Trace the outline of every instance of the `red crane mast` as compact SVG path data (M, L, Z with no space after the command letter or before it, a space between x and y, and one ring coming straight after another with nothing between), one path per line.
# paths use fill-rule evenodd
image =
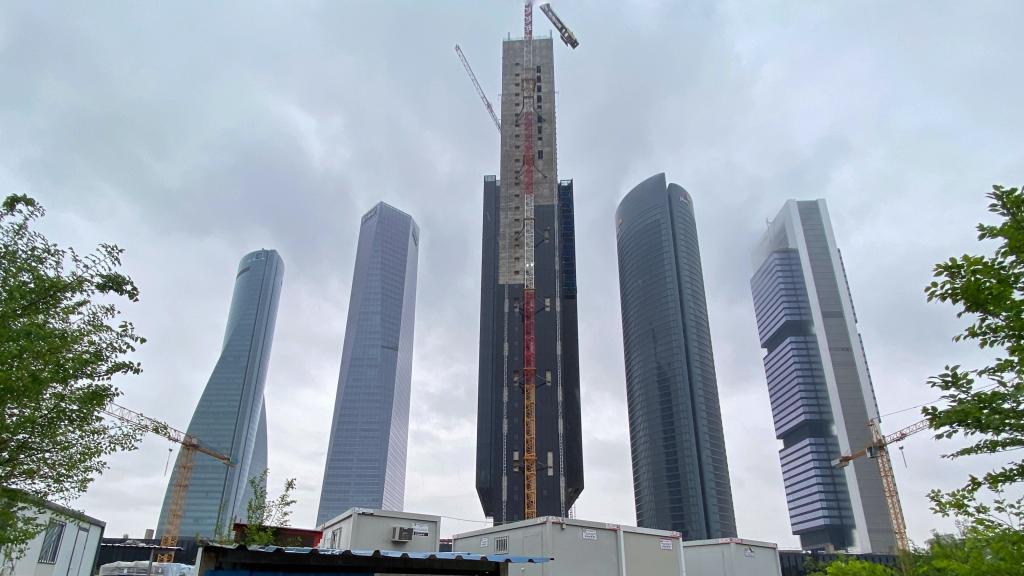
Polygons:
M536 348L535 317L536 311L535 272L534 172L535 168L534 147L535 99L535 81L533 59L533 0L524 0L524 71L522 75L523 111L522 125L525 136L523 140L523 166L522 183L524 206L524 294L523 298L524 334L524 356L523 379L524 401L524 436L525 518L535 518L537 513L536 442Z

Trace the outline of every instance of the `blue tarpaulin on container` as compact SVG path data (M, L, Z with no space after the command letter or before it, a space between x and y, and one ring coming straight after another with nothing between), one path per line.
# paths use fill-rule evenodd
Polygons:
M232 550L244 550L270 553L283 552L289 554L304 554L326 556L348 556L371 557L402 558L429 560L461 560L517 564L522 563L544 563L553 559L549 557L539 556L524 556L499 554L485 555L462 552L412 552L389 550L346 550L319 548L301 547L255 546L247 547L243 545L229 546L210 544L210 548L216 547Z

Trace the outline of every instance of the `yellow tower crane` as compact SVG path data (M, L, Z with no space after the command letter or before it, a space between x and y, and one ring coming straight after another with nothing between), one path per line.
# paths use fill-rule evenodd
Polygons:
M873 419L868 423L872 434L872 443L856 452L842 456L833 462L833 467L844 468L852 461L860 457L865 456L876 460L883 485L883 490L898 550L903 551L909 550L909 543L903 511L896 484L891 461L888 451L888 446L902 441L912 435L928 428L928 420L922 420L889 435L883 435L878 422Z
M202 445L195 437L176 429L165 423L111 402L104 411L108 415L141 432L150 433L164 438L181 445L181 452L176 465L176 474L166 523L159 546L172 549L160 552L156 558L156 562L173 562L174 556L173 547L177 547L185 500L192 473L195 452L201 452L229 466L233 466L230 457Z

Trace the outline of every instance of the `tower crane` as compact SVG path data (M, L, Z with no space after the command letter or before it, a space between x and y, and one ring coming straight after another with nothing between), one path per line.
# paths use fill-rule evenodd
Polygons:
M169 548L156 556L156 562L174 562L174 548L178 542L185 501L192 473L195 452L206 454L230 467L234 465L231 461L230 457L202 445L195 437L176 429L165 423L111 402L104 410L104 413L138 431L156 435L181 445L181 452L176 467L176 474L169 509L168 518L161 538L160 547Z
M524 395L524 451L523 458L525 503L524 518L529 519L537 516L536 385L536 329L535 244L534 180L535 170L534 135L536 78L534 74L533 43L533 0L524 0L524 27L523 42L524 46L523 69L527 71L522 78L522 93L528 95L524 100L521 121L526 138L523 138L522 191L524 206L523 216L524 280L523 306L524 340L523 391ZM566 44L573 48L579 44L575 37L554 13L548 3L540 7L558 30Z
M493 122L500 133L501 129L500 121L484 91L482 89L466 57L458 44L455 44L455 50L461 62L476 90L479 97L486 108Z
M524 105L522 118L523 132L526 136L523 140L522 186L524 205L524 293L523 297L524 345L523 386L524 396L524 443L525 509L524 517L528 519L535 518L537 513L536 444L536 352L535 316L536 310L535 277L534 157L535 85L533 57L533 0L524 0L524 46L523 83Z
M851 454L842 456L832 462L833 466L839 468L845 468L851 461L864 456L876 460L882 481L884 494L898 550L903 551L909 550L909 542L901 503L898 492L892 465L888 450L888 446L902 441L908 437L928 428L928 420L922 420L888 435L883 435L877 420L873 419L868 423L872 436L871 444Z

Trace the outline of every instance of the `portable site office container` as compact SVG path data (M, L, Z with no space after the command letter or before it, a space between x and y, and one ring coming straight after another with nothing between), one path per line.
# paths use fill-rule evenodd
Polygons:
M683 574L683 562L680 534L673 532L554 517L541 517L456 535L453 538L453 551L480 554L504 554L554 557L553 561L544 564L519 566L521 573L528 576L679 576Z
M48 501L38 501L29 512L44 529L32 538L19 558L7 557L0 550L0 572L16 576L89 576L93 573L105 526L104 522Z
M691 576L715 575L728 576L781 576L781 566L777 546L773 543L735 538L713 540L689 541L683 544L687 574Z
M429 515L393 511L353 508L318 527L322 534L319 548L358 550L391 550L409 552L437 552L439 544L439 531L440 517Z

